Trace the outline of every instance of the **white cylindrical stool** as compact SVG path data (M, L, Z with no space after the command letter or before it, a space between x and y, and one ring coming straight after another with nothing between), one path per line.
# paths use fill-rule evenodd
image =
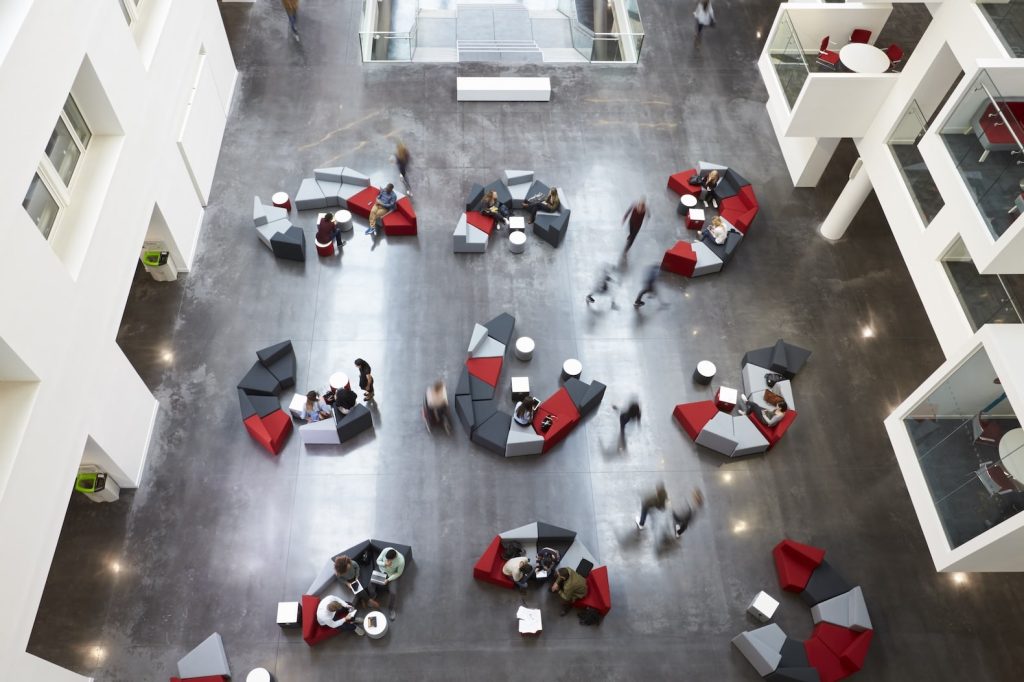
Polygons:
M582 363L576 359L570 358L563 363L562 374L562 379L566 380L569 378L575 378L579 379L582 373Z
M704 385L709 385L717 370L714 362L703 360L698 363L693 376L695 382Z
M272 205L280 208L284 208L288 211L290 211L292 207L289 195L285 192L277 192L272 195Z
M246 678L246 682L272 682L272 678L269 672L264 668L256 668L249 672Z
M697 203L697 197L690 194L685 194L680 197L680 203L677 208L677 212L682 215L686 215L690 208L696 207Z
M511 231L509 235L509 248L510 252L518 254L524 252L526 243L526 234L522 231Z
M353 230L352 214L347 210L340 210L335 213L334 218L337 225L342 232L348 232Z
M385 635L389 627L388 620L384 613L377 611L371 611L364 617L362 626L365 630L366 636L372 639L380 639Z
M531 360L533 352L535 348L535 344L532 338L523 336L517 339L515 345L515 354L517 358L522 361L527 361Z
M350 380L344 372L336 372L330 376L329 380L330 388L337 390L344 388L350 388Z

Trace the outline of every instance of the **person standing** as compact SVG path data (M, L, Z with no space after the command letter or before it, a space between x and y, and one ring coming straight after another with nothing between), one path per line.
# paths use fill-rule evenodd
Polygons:
M408 168L411 158L408 148L400 140L396 146L395 154L394 155L396 164L407 195L411 197L412 193L408 175Z
M374 379L371 372L371 367L366 361L361 358L357 358L354 363L360 373L359 386L364 392L363 398L366 403L374 402Z
M710 0L698 0L694 13L696 21L696 27L697 33L696 37L699 41L703 29L709 26L714 27L716 22L713 8Z
M660 265L656 264L649 267L646 273L643 289L639 293L634 302L634 307L639 307L645 305L644 301L642 300L645 295L650 294L657 296L655 289L656 281L660 271Z
M282 0L282 5L288 17L291 31L294 38L298 41L299 39L299 34L297 28L297 16L299 5L299 0Z
M641 412L640 407L636 399L631 399L624 409L620 410L618 406L613 406L614 410L619 411L620 430L619 449L621 450L625 448L626 442L625 431L626 425L635 419L638 425L641 418Z
M633 244L634 240L646 221L647 217L646 197L642 197L630 206L623 217L623 221L628 221L628 233L624 253L628 252Z

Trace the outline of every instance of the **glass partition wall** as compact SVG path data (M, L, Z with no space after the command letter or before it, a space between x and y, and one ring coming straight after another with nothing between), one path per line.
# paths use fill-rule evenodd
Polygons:
M958 547L1024 509L1024 433L985 351L982 347L972 355L926 398L919 403L903 421L917 454L917 458L951 548Z
M1018 119L1024 114L1024 97L1003 96L986 70L981 70L962 100L954 109L941 130L941 136L994 239L998 239L1012 224L1024 208L1024 130Z
M944 206L944 202L918 149L918 145L927 127L927 122L916 100L912 102L889 138L888 145L913 199L925 226L929 225L940 209Z
M808 77L809 69L807 59L791 20L788 12L782 12L774 33L769 40L768 54L788 103L791 110L794 105Z
M994 28L996 32L1012 57L1020 58L1024 56L1024 3L1019 0L1011 0L1007 2L977 3Z
M1021 310L1024 303L1024 275L983 275L979 273L962 240L958 237L953 246L942 256L942 262L953 285L959 300L972 326L975 331L985 324L1018 324L1022 322Z

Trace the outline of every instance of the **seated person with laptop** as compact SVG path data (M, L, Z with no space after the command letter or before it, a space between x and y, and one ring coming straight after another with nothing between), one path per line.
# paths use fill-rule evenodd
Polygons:
M392 547L386 547L377 558L377 569L373 573L371 581L377 588L389 592L389 616L392 621L397 617L396 607L397 589L397 581L405 570L405 559L402 554Z
M345 555L340 555L335 559L334 568L336 578L347 585L353 593L353 597L356 604L363 602L372 608L379 608L379 602L375 600L376 595L375 586L371 583L364 588L360 580L360 564Z
M317 622L323 627L328 627L342 630L355 631L357 635L362 636L366 633L359 624L360 620L356 618L356 609L350 604L335 595L328 595L319 602L317 609Z
M760 423L767 427L772 427L779 423L785 416L788 406L784 399L771 391L766 389L764 393L765 401L769 403L770 407L762 409L745 395L741 394L741 404L746 406L738 410L739 415L748 413L753 414Z
M524 556L509 558L503 566L502 573L511 579L513 583L517 586L521 593L525 593L528 581L533 575L534 571L533 567L528 557Z

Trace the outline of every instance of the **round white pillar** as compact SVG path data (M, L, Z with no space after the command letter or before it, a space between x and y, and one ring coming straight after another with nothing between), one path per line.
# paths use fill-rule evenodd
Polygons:
M827 239L834 241L841 239L872 189L871 183L867 173L863 170L861 159L858 158L850 174L850 178L827 216L819 228L820 234Z

